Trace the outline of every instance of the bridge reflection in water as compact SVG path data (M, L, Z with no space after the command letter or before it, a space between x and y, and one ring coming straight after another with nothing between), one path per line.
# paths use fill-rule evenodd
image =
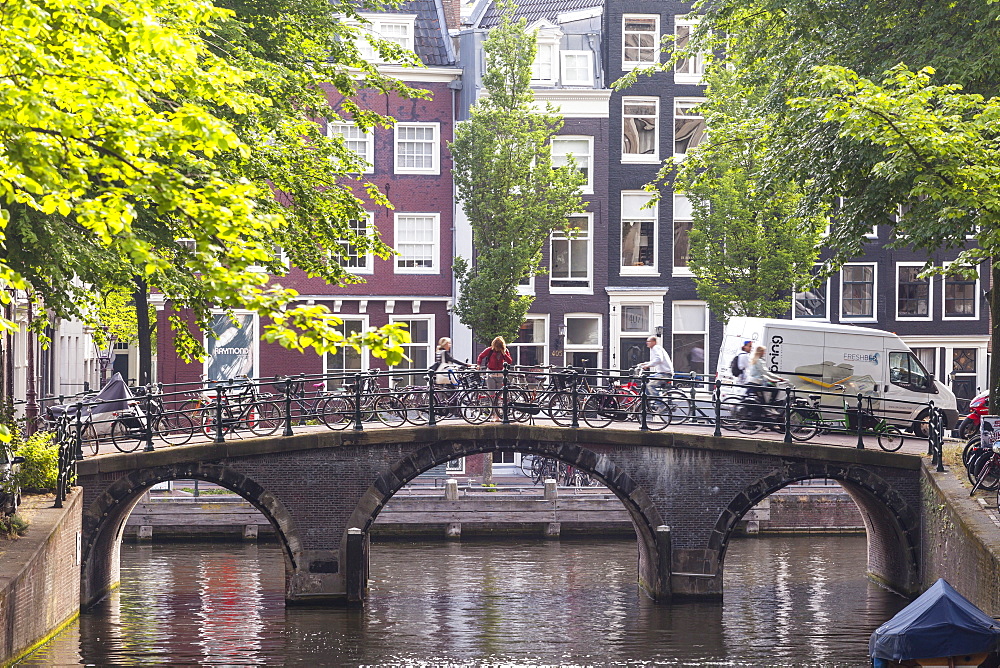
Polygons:
M371 598L364 609L284 608L281 551L273 545L191 544L126 545L122 550L122 588L22 664L32 666L89 664L106 665L223 663L227 664L292 665L465 663L667 665L865 665L868 634L906 604L904 600L868 582L863 576L866 553L864 536L738 538L729 548L724 602L698 601L655 606L634 587L634 542L519 541L405 544L377 544L373 550Z

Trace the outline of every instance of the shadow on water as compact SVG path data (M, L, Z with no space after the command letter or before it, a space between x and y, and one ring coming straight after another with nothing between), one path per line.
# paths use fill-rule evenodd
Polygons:
M724 603L653 604L635 588L635 541L493 541L377 544L373 546L371 599L363 610L283 607L283 561L277 546L230 544L160 544L123 546L121 589L22 663L30 666L68 665L273 664L294 665L389 664L640 665L865 665L868 634L907 602L865 580L866 545L864 536L768 537L733 541L727 554Z

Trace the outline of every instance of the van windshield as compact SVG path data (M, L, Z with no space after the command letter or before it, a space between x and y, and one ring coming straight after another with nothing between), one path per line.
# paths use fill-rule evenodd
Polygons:
M929 375L916 357L909 351L889 352L890 382L895 385L916 391L927 392L931 390L932 384Z

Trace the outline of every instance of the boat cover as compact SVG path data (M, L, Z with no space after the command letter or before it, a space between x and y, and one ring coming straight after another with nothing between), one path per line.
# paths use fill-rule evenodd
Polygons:
M1000 648L1000 624L961 595L943 579L938 579L936 583L896 615L873 632L869 644L869 653L872 658L899 661L992 652Z
M87 397L77 402L52 406L48 409L53 420L64 414L66 415L75 416L78 403L82 404L84 415L90 414L94 415L122 411L127 408L127 400L133 397L132 393L120 373L116 372L98 393Z

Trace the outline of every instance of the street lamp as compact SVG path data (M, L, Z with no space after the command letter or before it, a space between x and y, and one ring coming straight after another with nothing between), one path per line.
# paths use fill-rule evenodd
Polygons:
M102 326L101 329L105 343L106 349L102 349L98 337L92 335L92 340L95 351L95 356L100 366L100 387L103 388L107 381L107 369L114 359L114 347L116 340L116 335L109 332L108 326Z

